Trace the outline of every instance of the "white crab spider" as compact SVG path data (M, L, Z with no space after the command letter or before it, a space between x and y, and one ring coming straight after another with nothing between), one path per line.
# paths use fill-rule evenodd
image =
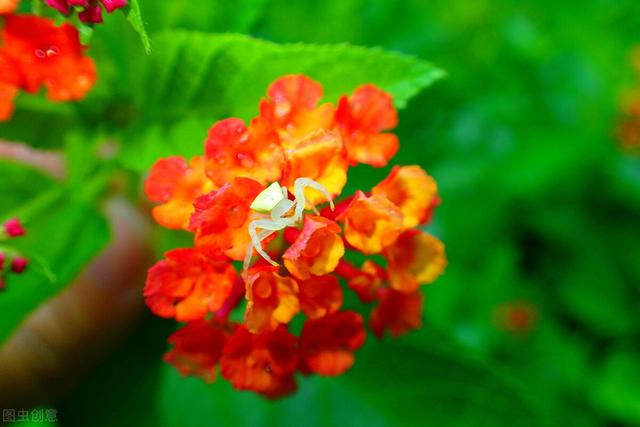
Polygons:
M334 204L328 191L323 185L309 178L300 177L294 181L294 200L289 200L287 188L275 182L260 193L251 204L250 208L261 213L270 214L270 218L266 218L255 220L249 223L248 229L251 240L244 259L243 268L245 272L250 265L254 249L266 260L274 266L279 266L263 249L261 242L274 233L288 227L298 225L302 220L305 207L307 203L304 191L307 187L320 191L330 203L331 210L334 210ZM313 212L318 213L317 209L312 205ZM290 213L293 208L293 213Z

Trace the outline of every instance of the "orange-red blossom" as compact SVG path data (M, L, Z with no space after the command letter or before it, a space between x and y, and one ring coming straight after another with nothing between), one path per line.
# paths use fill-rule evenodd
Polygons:
M387 164L398 149L398 137L390 132L398 120L391 96L373 84L362 85L353 94L341 97L337 107L328 102L322 103L322 85L303 75L288 75L277 80L267 89L267 97L260 102L259 115L247 123L234 117L214 123L207 136L203 155L187 161L178 157L157 160L144 184L148 198L161 204L153 208L153 216L163 226L193 232L194 247L174 250L150 269L144 293L149 306L158 315L189 322L170 337L173 347L165 358L183 374L196 375L207 381L214 380L217 371L237 389L253 391L274 399L296 390L296 373L336 376L344 373L355 363L355 352L366 342L365 320L359 312L341 309L345 292L354 291L364 304L375 304L368 319L372 330L378 338L387 331L395 337L421 325L423 297L419 286L433 282L443 271L446 264L443 243L417 226L427 226L439 201L436 182L420 166L394 166L382 182L351 195L343 195L349 167L361 162L378 168ZM290 190L287 194L267 193L285 202L306 204L301 219L293 207L272 217L268 209L252 210L252 204L273 181ZM255 220L271 228L253 230L263 235L260 243L277 265L258 259L244 272L238 264L256 247L248 231ZM300 194L293 194L298 178L307 178L325 188L336 204L335 210L328 209L324 193L307 186L302 202ZM246 301L242 323L228 319L234 307L240 306L242 295ZM355 251L370 257L360 267L349 262L345 258ZM296 335L292 323L303 324Z
M20 91L35 93L45 87L49 99L53 101L71 101L83 99L96 81L96 69L94 61L85 55L85 47L81 45L78 30L68 22L58 26L51 19L30 15L11 14L17 3L5 0L0 0L0 74L0 121L7 120L12 116L14 108L14 99Z

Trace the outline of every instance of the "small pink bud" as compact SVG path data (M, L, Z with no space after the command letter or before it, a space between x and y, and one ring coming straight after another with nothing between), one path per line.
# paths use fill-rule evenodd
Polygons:
M80 20L85 23L103 23L102 10L99 5L92 5L94 6L89 6L85 8L82 12L78 14Z
M20 257L14 257L11 264L11 269L13 272L18 274L23 272L26 268L28 264L28 260L26 258Z
M110 13L117 9L124 7L128 5L128 0L101 0L101 1L108 13Z
M16 237L21 236L25 234L25 230L20 222L17 218L12 218L5 222L3 226L5 233L10 237Z
M55 9L64 14L69 14L70 11L69 6L66 1L67 0L45 0L45 3L49 6Z
M0 252L0 274L2 269L3 271L4 265L4 264L6 257L4 253Z

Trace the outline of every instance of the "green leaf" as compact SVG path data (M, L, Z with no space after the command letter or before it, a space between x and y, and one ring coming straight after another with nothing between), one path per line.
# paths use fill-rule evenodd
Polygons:
M612 352L604 364L601 374L591 389L591 397L596 405L619 420L634 425L640 424L640 389L640 368L637 353L630 348L619 348Z
M65 153L66 165L68 172L68 187L79 192L86 183L86 179L92 170L96 165L96 158L93 141L94 140L87 138L83 133L75 132L70 134L66 140L65 147Z
M142 4L145 8L145 17L149 23L148 27L152 33L168 30L172 28L180 28L214 33L233 32L244 33L249 31L263 14L267 0L235 0L231 8L228 0L209 0L194 7L192 0L176 0L169 2L158 2L154 0L148 2L153 7L146 7L146 3L142 0Z
M290 73L303 73L321 82L324 88L325 100L336 102L341 95L350 93L361 84L373 83L392 93L397 107L402 108L410 98L442 76L443 72L428 63L409 56L381 50L344 45L313 45L295 44L281 45L240 35L216 35L182 31L161 34L156 39L156 48L146 71L147 86L140 96L139 102L142 115L138 128L128 137L121 158L125 165L139 171L146 170L156 159L170 155L193 155L202 151L202 142L208 128L217 119L224 117L239 117L248 119L256 115L260 99L264 97L268 86L277 78Z
M442 76L443 72L430 64L410 56L397 53L346 45L277 44L245 36L228 34L216 35L182 31L160 34L156 40L157 52L147 72L148 89L145 95L145 110L157 113L183 115L187 112L213 117L223 114L236 116L247 119L257 114L258 102L265 95L268 85L282 75L293 73L303 73L323 84L326 99L335 102L340 95L349 93L363 83L373 83L390 92L399 108L404 107L410 98Z
M178 155L188 158L202 153L204 138L208 128L213 122L197 117L190 117L172 125L168 123L154 122L143 130L137 129L126 138L127 142L123 145L120 160L124 166L132 170L141 172L148 170L157 159L165 157Z
M141 41L147 53L151 53L151 42L149 37L146 31L145 26L141 14L140 6L138 0L129 0L129 5L122 9L127 19L136 32L139 34Z
M49 208L39 210L37 216L26 218L27 235L10 242L28 258L32 252L55 272L55 281L51 282L45 271L30 269L19 275L9 275L6 289L0 296L0 342L4 341L29 313L75 278L79 272L107 243L110 237L109 229L106 221L95 209L63 197L55 204L48 204Z
M53 184L53 180L36 169L26 165L2 159L0 162L0 169L2 178L0 180L0 219L1 219L26 201L32 198Z

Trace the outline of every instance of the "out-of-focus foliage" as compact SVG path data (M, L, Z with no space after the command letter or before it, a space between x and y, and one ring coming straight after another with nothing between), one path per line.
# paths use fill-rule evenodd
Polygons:
M122 145L111 166L130 170L134 182L155 157L200 151L207 127L223 115L249 116L269 81L280 73L304 71L324 84L329 100L363 82L374 82L395 93L400 105L439 75L428 64L386 51L413 55L446 71L448 76L410 100L400 115L398 164L420 164L438 180L442 200L433 229L446 244L449 261L446 275L426 290L424 328L395 342L368 340L351 371L339 379L303 381L297 395L274 404L233 390L221 380L210 387L195 379L182 379L160 361L170 323L150 318L70 398L58 404L65 425L166 425L277 426L296 420L308 426L559 426L640 425L640 315L636 308L640 287L640 159L626 156L614 142L621 91L633 81L627 53L640 41L640 4L633 0L568 2L536 1L302 0L171 1L140 0L141 15L152 41L150 56L122 13L111 16L92 33L90 53L98 63L100 82L91 95L79 105L53 105L38 98L20 98L15 119L0 125L0 138L18 140L40 147L65 147L71 167L69 182L59 183L17 165L0 165L3 218L11 206L26 213L34 232L24 243L52 267L65 261L53 282L39 271L16 280L12 301L0 300L0 336L4 337L23 315L69 280L109 238L103 221L92 208L104 186L83 159L96 155L77 141L81 134L106 135ZM521 332L508 332L499 320L500 308L523 300L537 313ZM354 168L348 185L365 189L386 175L386 169ZM163 233L158 251L179 245L180 236ZM86 177L98 180L83 195L76 191ZM69 233L80 250L68 258ZM38 300L17 301L39 287ZM365 50L324 43L347 43L370 48Z

